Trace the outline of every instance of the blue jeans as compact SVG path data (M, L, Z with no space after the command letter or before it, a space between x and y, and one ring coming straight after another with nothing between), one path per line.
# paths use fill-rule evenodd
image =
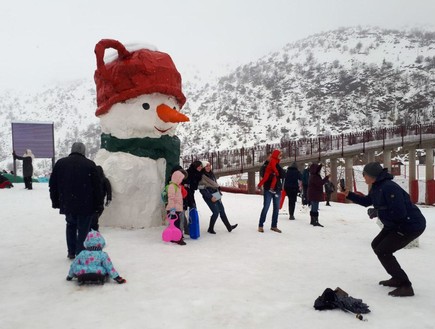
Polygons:
M73 255L77 255L84 249L83 243L90 229L91 222L94 215L82 215L66 214L66 239L68 251L68 254Z
M311 201L311 212L318 212L319 208L319 201Z
M259 227L263 227L270 204L273 200L273 203L272 224L271 227L277 227L278 219L279 205L280 203L281 191L276 191L276 194L271 193L269 190L264 190L263 199L263 208L261 212L259 223Z

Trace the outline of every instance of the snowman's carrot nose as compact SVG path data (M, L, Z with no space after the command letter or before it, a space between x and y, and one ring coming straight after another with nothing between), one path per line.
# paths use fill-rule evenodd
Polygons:
M162 105L157 106L157 113L160 119L164 122L173 122L171 123L186 122L191 120L185 115L172 108L165 104L160 104Z

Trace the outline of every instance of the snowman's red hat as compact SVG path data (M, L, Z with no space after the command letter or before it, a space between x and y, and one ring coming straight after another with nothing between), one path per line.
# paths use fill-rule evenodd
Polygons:
M95 72L94 79L96 84L97 98L97 106L96 117L109 111L110 107L115 104L144 94L159 93L175 96L181 108L187 100L182 92L182 86L181 75L177 70L171 58L168 54L162 52L146 49L142 49L130 52L118 40L104 39L96 43L95 50L97 62L97 68ZM117 50L118 54L117 59L106 64L104 61L104 56L105 50L110 48Z

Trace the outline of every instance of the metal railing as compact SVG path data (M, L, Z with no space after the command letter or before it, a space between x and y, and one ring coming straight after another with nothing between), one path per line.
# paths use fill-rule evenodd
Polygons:
M286 163L311 160L317 159L319 162L322 158L333 157L344 157L344 155L363 153L371 149L391 149L395 147L409 145L421 146L425 143L430 143L435 142L435 123L417 124L406 126L397 126L367 130L345 134L324 136L315 138L305 138L273 144L258 145L251 147L202 153L203 154L187 155L182 157L181 161L184 168L186 168L195 160L207 160L212 164L214 172L222 176L226 174L230 174L241 173L258 169L263 163L271 151L275 149L281 150L282 154L282 163Z

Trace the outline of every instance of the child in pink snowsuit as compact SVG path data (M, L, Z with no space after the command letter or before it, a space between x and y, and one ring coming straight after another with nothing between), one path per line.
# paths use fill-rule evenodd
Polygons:
M184 220L183 199L187 193L185 190L183 185L181 184L185 177L184 173L178 169L172 174L170 183L169 183L167 191L168 201L166 208L168 214L175 214L178 216L178 220L175 221L175 226L183 232ZM181 245L185 245L183 236L179 241L170 241Z
M264 185L264 184L270 177L272 174L272 178L270 186L270 192L274 193L275 191L275 187L277 182L277 178L279 175L279 173L276 167L279 163L281 158L281 151L275 149L272 153L270 160L265 170L265 172L264 176L261 180L257 185L259 188Z

